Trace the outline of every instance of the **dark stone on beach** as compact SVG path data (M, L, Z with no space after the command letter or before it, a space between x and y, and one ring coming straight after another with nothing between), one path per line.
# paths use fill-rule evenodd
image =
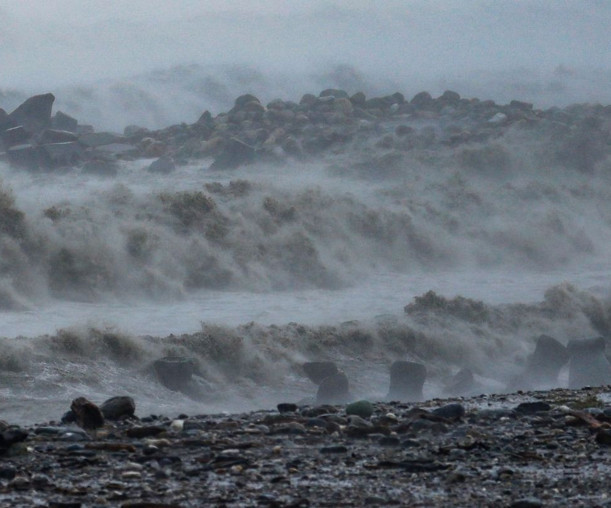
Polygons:
M373 414L374 410L373 406L370 401L365 400L361 400L347 405L345 410L347 415L356 415L362 418L369 418Z
M164 155L150 164L148 167L148 171L154 173L159 173L166 174L170 173L175 170L175 164L173 158L169 156Z
M422 400L423 396L422 390L427 373L425 366L418 363L406 361L395 361L390 368L390 386L387 398L389 400L412 401L417 401Z
M463 405L459 403L451 403L433 410L432 413L436 416L450 420L458 420L465 415L465 409Z
M55 501L51 500L50 502L49 500L48 508L81 508L83 504L79 501L63 501L59 500ZM148 504L148 506L155 506L155 504Z
M298 410L298 406L296 404L290 403L281 403L277 405L277 408L278 412L282 413L286 413L295 412Z
M302 367L307 377L314 383L318 385L326 378L334 375L338 373L338 368L334 362L324 361L319 362L307 362L302 365Z
M130 417L133 417L135 412L135 402L133 398L128 396L116 396L105 401L100 407L100 409L104 417L109 420L119 420Z
M100 409L97 405L83 397L78 398L73 400L71 404L71 409L75 415L77 424L82 428L88 431L98 429L104 425L104 417Z
M601 429L597 431L596 438L595 438L597 443L601 445L610 446L611 446L611 429Z
M226 142L223 150L217 157L211 166L211 169L234 169L242 165L248 164L253 162L255 158L255 148L237 138L233 137Z
M352 97L351 95L350 100L354 106L363 106L366 102L366 95L362 92L357 92Z
M13 479L16 475L16 469L14 466L10 465L0 465L0 479L9 480L9 481Z
M49 93L41 95L37 95L29 98L16 109L9 116L16 125L21 125L29 132L34 134L49 126L50 122L53 103L55 99L54 94Z
M446 90L439 98L438 100L444 103L449 104L455 105L456 104L460 101L460 96L457 92L448 90Z
M545 412L550 411L551 407L548 403L540 401L536 401L534 402L525 402L520 404L515 408L515 412L526 415L535 414L541 412Z
M323 447L320 449L320 453L325 454L347 453L348 449L346 446L340 445L333 445L331 446Z
M1 134L1 138L3 143L6 148L17 145L24 144L31 138L31 134L27 131L26 131L24 127L20 125L6 130Z
M25 440L28 436L28 432L19 428L8 428L0 433L0 454L4 453L13 445L21 442Z
M508 506L511 508L540 508L544 506L544 502L539 499L530 497L532 498L527 498L521 499L513 502Z
M318 100L316 96L312 94L304 94L301 99L299 104L303 106L312 106L317 103Z
M78 121L74 118L69 115L64 113L58 110L51 120L51 126L53 129L57 129L72 132L76 132L78 127Z
M510 108L515 109L523 110L525 111L529 111L533 109L533 105L534 104L516 100L512 100L509 105Z
M342 371L325 378L320 384L317 393L316 400L318 404L340 404L345 403L350 399L349 382L346 376Z
M611 366L605 355L605 339L600 337L582 340L575 340L569 341L567 348L570 355L569 378L569 388L574 389L581 388L587 386L599 386L611 383Z
M162 384L171 390L178 391L183 391L188 387L194 373L194 364L192 360L186 357L176 356L168 356L155 361L153 366L159 380Z
M76 417L75 413L71 410L69 410L62 416L61 421L64 424L76 423Z

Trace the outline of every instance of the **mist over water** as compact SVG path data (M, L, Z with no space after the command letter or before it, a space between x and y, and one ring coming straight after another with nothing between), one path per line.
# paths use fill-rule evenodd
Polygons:
M22 172L0 162L0 324L0 383L6 414L22 421L58 417L71 399L82 394L98 401L123 392L135 396L140 414L252 409L312 395L314 388L298 369L301 361L335 359L354 381L354 395L383 398L388 387L388 364L399 358L425 362L431 375L424 392L428 396L442 395L448 373L470 367L483 390L501 390L521 371L539 333L552 335L564 343L573 338L608 334L610 327L611 165L607 156L586 171L563 159L553 136L515 128L496 140L467 147L414 151L397 166L383 167L367 143L349 153L280 165L261 163L229 171L209 170L211 159L192 162L165 176L146 171L152 160L121 161L115 178L73 172ZM120 132L131 123L152 129L196 121L205 109L214 115L230 109L237 95L253 93L265 104L275 98L298 102L303 94L333 87L374 96L400 91L409 98L423 89L438 97L445 89L504 104L516 98L546 108L581 102L611 104L611 57L608 46L611 6L605 1L563 2L424 1L268 3L132 0L128 14L122 1L31 2L0 2L1 107L9 112L34 93L54 92L58 109L96 127ZM213 398L179 400L150 376L150 362L168 353L194 357ZM431 289L440 296L444 312L423 302L406 314L404 307ZM439 129L424 119L415 129Z

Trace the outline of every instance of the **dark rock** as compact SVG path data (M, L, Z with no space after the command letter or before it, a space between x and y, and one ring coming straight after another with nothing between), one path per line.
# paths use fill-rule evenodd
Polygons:
M211 169L234 169L242 165L248 164L253 162L255 158L255 148L237 138L233 137L226 142L223 150L216 158L211 167Z
M38 138L38 142L41 144L54 143L74 142L78 141L78 137L72 132L65 130L49 129L45 129Z
M525 111L529 111L533 109L533 105L534 104L516 100L512 100L509 105L510 108L515 109L523 110Z
M127 138L141 138L150 133L149 129L136 125L129 125L124 128L123 132L123 136Z
M0 479L9 480L9 481L13 479L16 475L16 469L14 466L10 465L0 465Z
M524 498L513 502L508 506L511 508L540 508L544 506L544 502L539 499L530 497L532 498Z
M255 96L251 94L246 94L239 96L235 101L234 105L234 109L237 110L241 109L248 104L252 102L259 103L260 105L260 103L259 99Z
M50 125L51 115L53 103L55 98L53 94L49 93L35 96L29 98L8 116L18 125L21 125L29 132L33 134L37 133Z
M162 384L171 390L178 391L182 391L186 389L191 381L194 373L194 364L192 360L186 357L178 356L168 356L155 361L153 366L159 380Z
M347 415L356 415L362 418L369 418L373 414L374 410L373 406L370 401L365 400L361 400L347 405L345 410Z
M450 420L458 420L465 415L465 409L463 405L459 403L451 403L435 409L431 412L436 416Z
M20 125L6 130L1 134L1 138L3 143L6 148L17 145L24 144L31 138L31 134L27 131L26 131L24 127Z
M116 396L105 401L100 407L100 409L104 417L109 420L119 420L130 417L133 417L135 412L135 402L133 398L128 396Z
M387 400L414 401L422 400L423 396L422 390L427 373L425 366L414 362L404 361L395 361L390 368L390 385L389 392L387 396Z
M5 130L16 126L16 125L15 121L11 119L4 109L0 108L0 132Z
M333 97L337 99L341 98L345 98L348 99L349 97L348 93L343 90L337 89L326 89L322 91L321 91L319 95L319 97Z
M85 430L89 431L98 429L104 425L104 417L99 407L90 401L83 397L78 398L73 400L71 404L71 409L75 415L77 424Z
M600 429L597 433L595 438L597 443L603 445L607 446L611 446L611 429Z
M70 410L65 413L64 414L61 419L61 422L65 424L76 423L76 417L75 413L71 410Z
M318 385L326 378L334 375L338 373L338 368L334 362L326 361L320 362L308 362L304 363L302 367L307 377L313 382Z
M320 453L325 454L347 453L348 449L346 446L340 445L332 445L334 446L330 446L324 447L320 449Z
M515 383L519 387L533 388L534 387L545 387L545 388L557 386L559 370L568 362L569 354L566 347L552 337L545 335L541 335L537 340L535 350L527 363L525 371Z
M299 104L303 106L308 106L308 107L312 106L318 102L318 100L316 96L312 94L304 94L301 99Z
M298 410L298 406L296 404L290 403L281 403L277 405L277 410L281 413L286 413L295 412Z
M601 337L589 339L569 341L567 348L570 356L569 377L569 388L574 389L581 388L587 386L596 386L605 385L611 383L611 366L605 355L605 340Z
M549 411L551 408L550 404L540 401L534 402L525 402L520 404L515 408L515 412L522 414L536 414L536 413Z
M318 404L339 404L347 402L350 398L349 386L349 382L346 376L343 372L339 372L326 378L320 383L317 393L316 399Z
M456 92L448 90L446 90L439 98L438 100L444 103L450 104L454 105L459 103L460 99L460 95Z
M155 161L151 163L148 167L148 171L154 173L160 173L167 174L175 170L175 164L173 158L169 156L165 155Z
M78 121L74 118L58 110L51 120L51 126L53 129L57 129L71 132L76 133L78 126Z
M4 453L13 445L21 442L25 440L28 436L28 432L19 428L8 428L0 433L0 454Z
M356 92L351 98L350 96L350 100L354 106L363 106L366 102L366 95L362 92Z
M433 102L432 96L428 92L424 91L415 95L410 102L410 104L420 107L426 106L432 104Z

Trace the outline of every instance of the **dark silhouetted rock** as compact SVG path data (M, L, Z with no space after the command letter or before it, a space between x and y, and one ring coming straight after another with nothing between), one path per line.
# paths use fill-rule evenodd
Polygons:
M112 133L108 132L89 132L91 133L86 133L79 136L79 141L83 144L89 147L98 147L110 145L115 144L125 144L126 138L122 136Z
M326 378L334 375L339 372L337 367L334 362L326 361L320 362L308 362L303 364L303 369L307 377L313 382L318 385Z
M72 400L71 409L75 416L76 421L79 426L85 430L89 431L98 429L104 425L104 417L99 407L95 404L83 397Z
M251 94L245 94L236 98L234 105L234 110L238 110L243 108L248 104L253 102L257 103L261 104L260 103L259 99L255 96Z
M450 420L458 420L465 415L465 409L463 405L458 403L451 403L438 408L431 412L436 416Z
M168 356L155 361L153 366L159 380L162 384L171 390L178 391L183 391L188 388L195 370L193 361L187 357L177 356Z
M425 366L418 363L406 361L395 361L390 368L390 385L389 392L387 396L388 400L413 401L417 401L422 400L423 396L422 389L426 378L427 372Z
M40 147L41 151L44 153L45 161L52 166L72 166L81 161L84 156L84 151L81 145L77 142L61 142L46 144Z
M362 92L357 92L352 97L351 95L350 100L354 106L363 106L365 103L367 99L366 100L366 95Z
M116 396L105 401L100 407L100 409L104 417L109 420L119 420L134 416L135 410L135 402L133 398L128 396Z
M460 95L456 92L448 90L446 90L439 98L438 100L444 103L451 104L457 104L460 100Z
M10 117L4 109L0 108L0 132L5 130L16 126L16 123Z
M52 108L55 98L53 94L49 93L41 95L37 95L29 98L16 109L9 116L16 125L21 125L29 132L33 134L37 133L50 125Z
M255 156L255 148L252 146L234 137L232 137L227 141L223 150L215 160L211 166L211 169L233 169L245 164L253 163Z
M605 340L601 337L582 340L575 340L569 341L567 348L570 356L569 377L569 388L574 389L581 388L585 386L599 386L611 383L611 366L605 354Z
M148 172L156 173L167 174L175 170L175 165L174 161L172 157L166 155L161 157L150 164L148 168Z
M28 436L28 432L19 428L15 427L16 428L8 428L0 432L0 454L4 453L14 444L24 441Z
M31 136L30 134L22 125L10 128L1 133L1 138L3 143L6 148L17 145L21 145L27 143Z
M345 403L350 399L349 382L345 374L342 371L325 378L320 384L318 389L316 398L317 404L340 404Z
M333 97L337 99L341 98L345 98L348 99L349 97L348 93L346 91L338 89L326 89L322 91L321 91L319 95L321 97Z
M78 127L78 121L74 118L58 110L51 120L51 128L61 130L72 132L76 132Z
M529 359L524 373L521 377L524 387L544 387L548 388L557 386L558 382L558 375L560 370L567 362L569 358L569 353L564 345L552 337L546 335L542 335L537 339L535 351Z
M429 92L424 91L415 95L409 103L419 107L426 106L432 103L433 101L432 97Z

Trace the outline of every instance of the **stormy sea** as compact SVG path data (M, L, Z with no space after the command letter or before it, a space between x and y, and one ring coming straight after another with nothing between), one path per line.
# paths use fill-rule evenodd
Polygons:
M280 2L253 14L247 5L201 7L199 2L183 2L184 11L142 1L140 13L127 17L113 1L106 12L91 12L74 2L64 2L64 12L0 4L6 30L1 35L0 128L0 393L3 420L30 422L61 417L71 399L81 396L100 402L114 395L132 395L140 413L200 413L259 409L314 397L317 388L301 369L306 361L334 361L347 375L354 398L385 399L389 386L389 366L398 359L426 365L425 398L448 395L456 373L468 370L474 377L464 395L515 389L541 334L565 344L572 340L611 336L611 64L605 42L610 8L602 1L552 7L546 2L466 2L468 9L451 2L389 2L387 7L320 1L294 11ZM159 380L153 364L164 356L185 359L192 370L187 390L173 389ZM47 117L37 124L18 108L32 97L52 93ZM572 31L571 44L559 45L560 25ZM568 386L567 365L558 373L557 386Z

